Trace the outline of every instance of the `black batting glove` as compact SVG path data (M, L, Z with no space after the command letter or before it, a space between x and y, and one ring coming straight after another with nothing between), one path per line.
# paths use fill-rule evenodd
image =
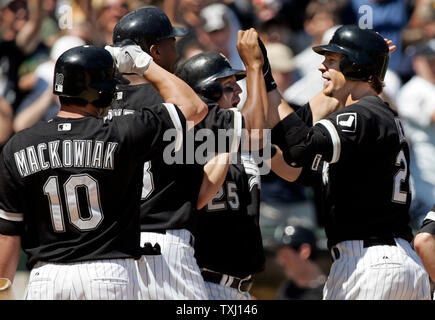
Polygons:
M276 82L275 81L272 75L272 72L270 64L267 55L267 51L261 39L259 37L258 39L259 45L262 52L264 61L262 70L265 82L266 87L266 91L269 92L277 88Z

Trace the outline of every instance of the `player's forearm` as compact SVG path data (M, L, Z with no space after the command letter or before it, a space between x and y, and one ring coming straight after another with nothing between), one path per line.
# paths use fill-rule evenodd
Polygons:
M229 166L230 158L230 153L219 153L207 163L204 167L204 175L197 201L197 209L200 210L214 197L221 187L225 180Z
M0 101L0 145L3 145L8 139L11 136L12 132L12 126L13 112L11 107L6 100L5 101L4 99Z
M289 166L286 162L283 157L282 151L277 147L276 148L277 150L275 155L271 160L271 168L273 172L283 179L284 179L290 182L294 182L298 178L302 171L302 168L296 168Z
M267 93L268 105L267 122L271 128L275 127L279 122L290 114L294 111L282 97L278 90L275 89Z
M417 234L414 240L414 246L417 253L422 261L425 268L432 280L435 280L435 235L426 232L422 232Z
M144 74L144 78L152 84L159 92L165 101L171 103L176 104L180 109L184 115L187 121L192 121L196 124L202 120L207 113L208 109L207 105L202 101L192 88L179 78L152 62Z
M247 67L247 79L246 83L247 89L247 98L244 106L242 110L245 120L245 126L249 133L251 142L254 140L259 140L255 142L258 146L262 146L262 134L264 129L268 128L268 125L266 121L266 117L268 110L268 105L266 89L261 69L261 65ZM252 129L258 129L259 136L251 133Z
M25 109L16 115L13 124L13 131L17 132L27 128L31 126L41 119L53 100L53 95L50 89L48 89L37 99L29 106Z
M19 259L20 251L21 240L19 236L9 236L0 234L0 278L7 278L12 282L14 278L18 264Z

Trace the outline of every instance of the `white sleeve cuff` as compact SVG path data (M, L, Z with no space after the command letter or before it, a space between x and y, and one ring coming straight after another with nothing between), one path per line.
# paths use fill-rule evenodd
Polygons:
M331 160L329 163L334 163L338 162L340 157L341 151L341 143L340 138L336 129L332 122L326 119L323 119L319 121L314 124L320 124L324 127L325 127L329 134L331 138L333 145L333 152Z
M24 217L22 213L13 213L7 212L1 209L0 210L0 218L10 221L19 222L23 221L23 217Z
M175 152L180 150L182 146L183 140L183 126L182 126L180 118L174 105L170 103L163 103L163 104L166 108L177 132L176 136L175 147Z

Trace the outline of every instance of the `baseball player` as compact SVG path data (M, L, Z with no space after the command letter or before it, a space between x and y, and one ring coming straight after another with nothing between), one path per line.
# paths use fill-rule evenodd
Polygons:
M196 223L193 214L197 202L205 204L218 190L224 179L219 172L224 172L226 165L219 165L219 161L215 161L216 166L198 164L192 155L196 150L190 150L184 145L185 157L192 156L190 162L168 163L164 154L156 156L144 165L141 213L141 245L148 243L152 245L158 244L161 249L161 255L141 260L137 263L141 270L145 270L141 279L143 294L146 299L209 299L201 273L194 256L194 231ZM184 30L173 27L164 12L154 6L146 6L124 16L114 28L113 42L116 43L127 40L132 40L153 57L154 61L169 71L173 70L177 57L175 49L175 37L185 35ZM251 51L245 62L249 65L250 80L256 86L252 93L251 102L246 101L246 110L243 114L235 110L221 110L209 107L209 112L204 120L208 127L217 134L218 129L233 130L231 148L223 150L229 152L238 148L240 138L239 134L243 128L256 128L261 129L265 118L261 116L264 108L263 103L258 101L261 90L258 88L261 77L257 69L261 63L262 55L253 56L258 52L250 50L255 36L254 31L244 33L252 41L248 43L241 42L245 51ZM132 112L144 101L148 103L162 100L160 96L151 85L134 75L124 73L123 76L131 82L127 85L119 85L116 98L111 113ZM227 66L224 70L228 76L233 76L238 79L245 76L245 72ZM223 88L208 88L216 93ZM235 106L238 101L234 100L231 105ZM236 84L231 89L238 90Z
M252 284L254 274L263 270L265 261L259 224L260 178L259 168L249 153L237 154L241 158L234 164L230 164L224 182L217 193L205 206L199 205L200 210L197 215L197 226L195 236L195 256L206 284L209 298L216 300L250 300L249 290ZM236 82L236 77L224 71L232 69L224 55L212 52L205 52L197 55L187 60L177 68L176 74L188 84L214 108L231 109L241 91ZM206 89L212 87L222 87L222 93L217 95L212 91ZM198 130L207 126L206 119L196 126ZM243 61L245 52L240 51ZM256 45L255 49L260 51L260 47ZM221 236L224 229L225 235Z
M282 121L277 124L273 121L272 141L283 150L282 154L289 167L287 178L300 184L321 186L326 235L328 239L328 245L334 260L324 290L324 299L371 299L376 300L399 299L430 299L429 278L421 262L409 243L413 237L410 227L408 212L411 199L409 184L409 149L401 122L396 112L378 97L382 89L389 58L389 47L381 36L370 30L363 30L355 26L341 26L335 33L328 45L312 48L325 58L319 68L325 81L323 94L309 102L301 118L282 100L278 108ZM325 118L318 121L318 99L336 102L335 111Z
M0 157L0 274L0 278L13 280L19 257L20 242L28 258L27 267L31 270L25 299L140 299L139 280L135 259L139 259L145 252L139 245L139 211L142 182L140 178L144 163L154 155L162 152L168 143L162 139L166 130L176 130L182 134L186 120L198 123L206 113L206 106L186 84L154 63L148 55L132 46L115 49L117 68L141 74L157 88L165 100L179 103L180 107L167 103L146 107L134 114L121 117L103 118L113 98L116 86L114 61L107 50L91 46L74 47L62 54L56 62L53 91L60 99L61 109L57 116L48 122L42 121L30 128L17 133L6 145Z

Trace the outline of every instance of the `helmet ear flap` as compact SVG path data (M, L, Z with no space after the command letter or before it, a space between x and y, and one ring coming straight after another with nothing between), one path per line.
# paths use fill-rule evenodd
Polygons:
M346 55L344 55L340 62L340 69L344 76L350 80L352 80L367 81L369 77L368 71L359 64L350 60Z
M216 81L212 81L200 87L200 94L205 97L216 102L220 99L223 93L223 89L222 85L218 82Z
M99 95L100 95L98 99L90 102L92 104L96 107L99 108L105 108L109 106L112 102L114 98L115 88L112 90L103 90L99 91Z

